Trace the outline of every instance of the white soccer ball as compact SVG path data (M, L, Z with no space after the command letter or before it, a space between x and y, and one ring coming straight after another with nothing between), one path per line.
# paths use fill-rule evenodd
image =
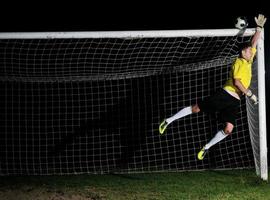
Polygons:
M242 29L246 28L248 25L247 21L245 17L239 17L236 19L235 26L236 28L241 30Z

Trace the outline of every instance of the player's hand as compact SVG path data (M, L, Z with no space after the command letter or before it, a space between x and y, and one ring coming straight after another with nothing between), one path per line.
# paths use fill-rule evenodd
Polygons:
M251 90L248 90L246 94L247 98L248 96L249 98L252 102L254 105L258 104L258 99L256 95L251 92Z
M253 104L256 105L258 104L258 100L257 96L253 94L251 97L249 97Z
M261 29L263 28L265 23L267 19L267 18L264 17L264 15L260 14L259 13L258 17L255 17L255 21L257 25L258 28Z

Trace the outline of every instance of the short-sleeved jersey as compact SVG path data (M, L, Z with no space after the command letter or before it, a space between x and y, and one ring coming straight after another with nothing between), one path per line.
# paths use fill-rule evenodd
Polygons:
M252 57L250 61L248 61L243 58L237 58L232 66L229 77L229 79L228 79L223 87L225 90L237 93L241 93L241 92L234 84L234 79L240 79L241 82L245 88L249 88L251 82L252 74L252 65L254 56L256 52L256 48L252 48Z

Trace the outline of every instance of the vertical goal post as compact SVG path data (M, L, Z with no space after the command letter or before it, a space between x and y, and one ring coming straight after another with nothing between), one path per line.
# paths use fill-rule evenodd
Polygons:
M258 87L259 107L259 118L260 118L259 122L260 148L260 163L261 165L259 174L263 180L268 180L268 160L267 156L268 152L267 147L267 140L266 119L266 102L265 89L266 91L265 82L265 66L264 35L264 31L262 30L260 39L259 39L257 48L258 50L257 54L258 58Z

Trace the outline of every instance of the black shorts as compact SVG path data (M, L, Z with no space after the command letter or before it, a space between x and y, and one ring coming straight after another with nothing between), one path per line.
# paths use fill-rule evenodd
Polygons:
M232 96L223 89L219 90L217 93L202 100L198 102L198 105L201 111L208 113L212 113L219 112L221 122L224 123L228 122L234 125L235 125L235 121L237 117L239 106L241 101Z

